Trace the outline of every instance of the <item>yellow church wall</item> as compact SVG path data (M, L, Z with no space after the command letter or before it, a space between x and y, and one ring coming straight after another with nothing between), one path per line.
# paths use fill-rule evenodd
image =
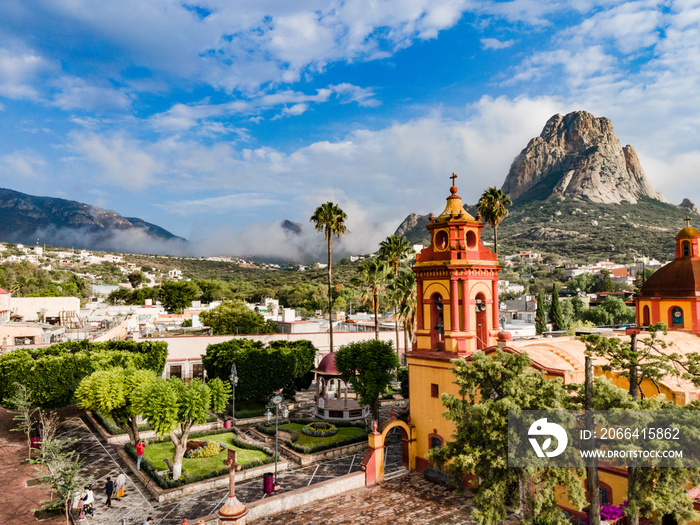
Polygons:
M446 420L442 415L445 410L441 400L441 394L446 393L457 396L459 392L458 386L454 384L455 378L452 364L448 362L408 357L409 383L412 387L410 391L410 407L411 423L416 427L416 454L421 457L426 457L430 447L428 435L436 433L446 441L451 440L455 430L453 423ZM438 384L438 397L432 397L431 385Z
M644 323L643 312L646 305L649 309L651 323L663 322L672 327L672 325L669 321L671 308L680 307L683 311L683 329L693 329L692 308L692 301L680 299L663 299L658 301L646 299L639 299L637 307L639 313L639 322ZM656 308L658 308L658 318L655 317ZM681 328L679 325L673 328Z
M685 300L660 300L659 305L660 318L658 321L667 323L671 328L672 324L669 322L670 318L670 312L673 307L680 307L683 311L683 319L684 321L683 328L691 329L693 328L692 321L692 305L691 301ZM675 328L680 328L680 326L673 326Z
M669 401L679 405L685 405L687 401L684 393L674 391L662 383L655 383L648 379L644 379L640 385L640 389L645 398L653 398L662 395ZM604 374L606 378L610 380L613 384L626 390L630 389L628 379L610 371L602 371L602 369L596 368L596 375Z

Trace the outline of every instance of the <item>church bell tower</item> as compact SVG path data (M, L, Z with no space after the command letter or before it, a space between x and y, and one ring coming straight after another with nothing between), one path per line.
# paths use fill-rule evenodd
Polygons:
M413 269L416 274L418 307L415 352L449 352L462 357L496 344L496 337L499 331L498 286L498 273L501 268L498 264L496 254L482 244L480 235L485 224L470 215L464 208L455 183L457 175L453 174L451 188L444 211L436 218L431 214L427 228L430 232L431 244L416 255L416 263Z

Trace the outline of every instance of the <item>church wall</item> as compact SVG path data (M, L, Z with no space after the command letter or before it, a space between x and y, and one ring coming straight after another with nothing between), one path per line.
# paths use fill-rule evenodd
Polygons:
M646 298L639 298L637 301L637 321L639 325L643 325L642 313L645 306L648 306L650 311L650 321L652 324L660 322L664 322L672 329L682 329L693 330L696 323L694 321L697 316L696 302L690 299ZM670 321L671 310L675 307L680 307L683 311L683 326L674 326Z
M430 447L429 434L437 434L447 441L451 440L455 430L453 423L445 419L442 415L445 410L440 397L444 392L458 397L459 393L458 385L454 384L455 378L453 371L453 365L449 362L408 357L410 393L410 406L411 422L415 427L417 461L415 466L422 471L427 465L427 461L418 459L426 457ZM433 397L432 385L437 385L437 397Z

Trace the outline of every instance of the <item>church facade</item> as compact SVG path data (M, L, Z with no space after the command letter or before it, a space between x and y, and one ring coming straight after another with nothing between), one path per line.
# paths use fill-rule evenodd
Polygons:
M689 225L689 218L685 218L688 223L676 236L676 251L674 260L652 274L642 287L636 300L637 326L646 326L660 322L666 323L670 330L680 330L700 334L700 232Z

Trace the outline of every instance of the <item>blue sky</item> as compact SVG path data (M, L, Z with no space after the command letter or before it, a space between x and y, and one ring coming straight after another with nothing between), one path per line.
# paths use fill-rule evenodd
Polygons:
M369 252L410 213L440 212L448 192L450 173L457 172L461 197L472 204L488 185L501 185L514 158L553 114L582 109L611 119L621 143L634 145L651 183L672 203L687 197L700 204L700 1L649 2L515 0L503 2L454 0L262 1L173 2L169 0L105 2L81 0L0 0L0 186L24 192L77 200L150 221L193 241L196 254L243 254L300 256L323 246L319 235L312 232L307 220L317 205L331 199L347 212L350 229L341 249L350 252ZM283 218L302 223L308 231L294 241L278 228Z

